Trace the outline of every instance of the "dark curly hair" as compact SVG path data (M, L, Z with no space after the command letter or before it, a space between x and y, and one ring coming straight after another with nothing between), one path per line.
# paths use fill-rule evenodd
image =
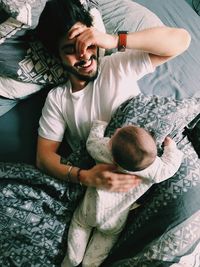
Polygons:
M39 39L50 52L57 56L58 56L58 43L61 37L63 37L76 22L80 22L88 27L92 26L93 20L88 10L86 10L79 0L51 0L47 2L47 3L40 17L38 25L35 30L36 34Z

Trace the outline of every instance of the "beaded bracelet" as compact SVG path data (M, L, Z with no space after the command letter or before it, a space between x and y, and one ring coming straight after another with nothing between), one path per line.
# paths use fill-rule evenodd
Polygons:
M71 180L71 176L72 170L74 167L75 166L70 166L68 169L66 177L67 177L67 182L73 182ZM80 168L78 168L77 173L77 181L81 186L82 184L80 181L80 173L82 169Z
M82 184L80 180L80 172L83 170L80 168L78 168L77 173L77 179L78 183L82 186Z
M71 182L71 174L72 170L74 167L75 166L70 166L68 169L67 176L66 174L67 180L67 182Z

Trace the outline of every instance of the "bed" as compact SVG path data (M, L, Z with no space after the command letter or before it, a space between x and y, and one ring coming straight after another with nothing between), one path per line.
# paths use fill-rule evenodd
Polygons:
M160 150L164 134L171 134L184 154L184 160L177 174L168 180L154 186L140 199L141 207L130 213L126 226L119 239L106 260L102 263L101 267L154 267L158 266L187 267L200 267L200 173L199 144L200 122L199 118L200 104L200 72L200 30L199 26L200 18L187 2L180 0L151 1L143 0L132 1L128 0L99 0L102 15L107 31L111 33L120 30L134 31L148 27L164 24L186 28L192 36L191 46L184 54L158 68L155 73L145 76L139 83L142 94L120 107L112 119L106 134L110 135L114 129L122 123L138 123L156 130ZM66 248L67 232L71 216L78 202L84 194L85 188L75 184L67 184L40 172L34 165L38 121L43 103L48 90L62 79L62 71L51 60L54 77L44 72L37 74L34 68L17 68L17 64L12 65L7 62L7 68L2 68L5 64L5 56L2 52L1 47L6 48L6 41L0 44L0 57L1 75L7 75L22 82L31 82L31 78L38 85L45 84L44 89L39 91L32 96L23 100L0 118L0 257L0 265L5 267L14 266L44 266L59 267L64 256ZM72 154L67 158L78 165L93 164L84 149L84 144L77 153ZM37 17L33 16L32 20L22 21L27 26L21 30L26 31L37 24ZM16 12L5 8L6 4L14 9L15 5L9 5L9 1L2 1L1 8L6 10L5 17ZM30 48L25 45L24 52L18 55L30 62ZM40 11L33 5L33 10L37 9L38 14L43 10L46 1L41 1ZM12 47L14 39L11 35L7 40ZM39 45L36 51L46 58ZM31 48L37 47L34 39Z

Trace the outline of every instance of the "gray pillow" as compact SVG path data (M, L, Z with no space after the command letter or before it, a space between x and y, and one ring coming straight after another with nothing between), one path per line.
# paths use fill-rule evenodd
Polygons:
M195 118L198 114L200 110L200 98L191 98L180 100L176 100L170 97L150 96L146 96L141 94L127 101L120 106L115 113L112 118L106 130L105 135L113 135L114 130L125 125L131 124L135 124L145 128L154 134L156 141L160 147L166 136L171 136L177 142L179 141L180 135L183 131L185 126Z

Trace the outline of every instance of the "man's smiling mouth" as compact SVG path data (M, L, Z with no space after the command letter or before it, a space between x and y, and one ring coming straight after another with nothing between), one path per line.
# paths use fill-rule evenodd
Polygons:
M92 59L89 59L89 60L85 62L84 60L83 64L81 61L77 67L79 69L83 69L81 68L85 69L91 66L92 64Z
M74 66L75 67L79 70L88 70L92 69L95 59L96 61L97 59L98 58L94 55L93 55L89 58L91 59L86 60L82 60L76 63Z

